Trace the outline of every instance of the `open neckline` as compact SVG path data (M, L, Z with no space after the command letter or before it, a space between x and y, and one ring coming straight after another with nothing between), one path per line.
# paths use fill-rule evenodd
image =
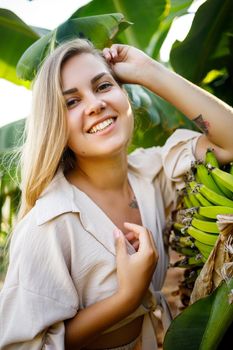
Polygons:
M141 198L137 190L136 178L128 169L127 176L128 180L131 190L135 197L138 204L138 208L140 216L140 219L141 221L143 227L145 222L143 211L143 207L141 202ZM104 210L96 203L94 199L93 199L85 192L75 185L69 182L72 187L73 187L74 191L77 191L83 195L92 205L93 206L98 209L101 213L111 224L111 226L116 227L116 225L114 223Z

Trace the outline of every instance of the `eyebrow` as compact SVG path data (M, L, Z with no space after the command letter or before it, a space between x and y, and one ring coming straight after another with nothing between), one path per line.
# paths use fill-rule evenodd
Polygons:
M105 72L101 72L91 79L91 84L93 84L105 75L109 75L111 73ZM66 90L61 93L64 95L71 94L75 92L78 92L78 89L76 88L72 88L67 90Z

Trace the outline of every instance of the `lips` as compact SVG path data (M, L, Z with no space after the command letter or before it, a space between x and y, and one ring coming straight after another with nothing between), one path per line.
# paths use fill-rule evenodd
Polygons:
M91 134L92 134L102 131L115 122L116 118L117 117L107 117L106 119L106 117L102 120L98 121L98 123L95 123L90 129L89 128L87 132Z

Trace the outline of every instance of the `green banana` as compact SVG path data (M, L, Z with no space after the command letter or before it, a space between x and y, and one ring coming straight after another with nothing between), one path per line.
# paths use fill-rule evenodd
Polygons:
M184 219L188 217L192 217L194 216L199 219L203 220L207 218L205 217L200 214L199 213L199 209L203 207L190 207L192 208L188 208L179 210L179 215L181 219L182 217L182 223Z
M195 192L195 196L199 202L200 202L201 206L210 206L213 204L207 200L201 193L197 192L196 194Z
M225 206L232 207L233 209L233 201L227 198L223 195L220 195L210 189L203 184L198 184L196 187L197 190L208 200L212 203L221 206Z
M208 168L210 164L212 168L213 167L219 168L219 164L217 159L215 155L213 150L209 149L208 149L206 153L205 160L205 162ZM219 182L217 177L212 173L211 174L211 175L216 184L220 189L224 195L231 199L233 198L233 193L224 185L220 182Z
M182 255L191 257L196 255L198 252L198 251L195 247L195 251L193 248L185 247L176 246L172 245L172 249L173 249L180 254L182 254Z
M196 266L201 266L203 265L203 261L201 256L202 255L198 254L197 255L189 257L185 257L182 259L177 261L171 266L176 267L188 268Z
M219 164L215 155L213 151L214 150L208 149L206 153L206 155L205 159L207 167L209 167L210 164L212 166L210 167L214 167L219 169ZM232 192L228 189L225 185L218 181L218 179L213 173L211 174L213 178L217 185L220 189L228 198L232 198L233 196Z
M212 177L210 173L207 169L205 165L201 163L198 163L196 166L196 173L198 180L201 184L203 184L208 188L220 195L223 195L222 191L219 188L216 184Z
M208 167L211 172L211 173L217 180L220 183L226 187L233 192L233 175L215 167L210 167L210 166Z
M187 188L187 194L190 201L193 207L199 207L200 205L200 203L192 192L190 188Z
M178 231L182 233L182 231L181 231L185 226L183 224L176 222L173 223L173 228L177 231Z
M207 259L209 256L213 248L213 246L211 246L204 244L201 242L197 240L196 239L194 243L195 245L203 256Z
M218 237L218 235L215 235L207 233L193 227L194 226L189 226L187 230L187 233L195 239L205 244L212 246L214 246L215 243Z
M187 195L184 195L183 199L185 207L187 208L191 208L192 206L192 204L190 200Z
M230 167L229 172L232 176L233 174L233 162L230 162Z
M227 214L233 214L233 208L225 206L211 206L207 207L201 207L194 209L196 208L185 209L188 210L189 210L190 215L195 215L195 211L196 212L202 216L207 218L216 219L218 214L222 215Z
M219 168L219 164L214 152L214 150L210 148L208 148L205 155L205 164L210 164L214 167L215 167Z
M231 199L233 199L233 192L226 187L226 186L221 183L220 182L216 176L214 175L216 174L211 173L213 174L211 174L216 183L219 187L224 195L228 198Z
M194 246L192 238L189 236L182 236L184 237L180 237L178 241L180 245L180 246L185 247L192 247Z
M219 232L219 230L216 222L214 222L203 220L198 219L194 217L193 217L191 221L191 225L196 228L205 232L211 233L214 234L218 234Z

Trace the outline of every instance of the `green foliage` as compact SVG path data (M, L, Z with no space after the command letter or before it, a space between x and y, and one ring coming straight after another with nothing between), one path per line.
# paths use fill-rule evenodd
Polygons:
M61 43L78 37L81 38L86 38L93 42L97 48L102 49L110 44L116 33L120 32L129 26L131 24L124 19L123 15L118 13L113 13L113 14L94 16L89 17L68 19L67 21L60 25L55 29L42 37L26 50L20 59L17 65L17 73L23 80L33 80L41 64L45 58L51 52Z
M232 0L208 0L199 8L196 14L191 28L188 35L183 42L176 41L173 46L170 57L173 68L177 72L193 82L201 86L231 105L233 105L233 70L232 66L233 58L233 4Z
M8 261L7 250L7 244L9 235L14 224L19 203L20 199L20 191L17 179L17 170L16 163L13 159L11 153L5 153L0 155L0 281L3 279L6 269Z
M19 18L19 17L12 12L8 10L4 9L0 9L0 36L1 40L0 47L0 76L16 84L23 85L29 87L31 83L20 80L16 75L16 68L17 63L21 56L29 46L39 38L39 35Z
M155 0L157 1L147 0L142 1L140 0L94 0L77 10L70 18L98 15L105 13L120 12L130 21L134 24L118 37L117 35L117 40L130 44L145 50L149 43L152 36L157 30L160 24L169 13L170 4L170 0Z
M24 118L23 120L19 120L15 122L8 124L0 129L0 159L2 158L4 154L9 152L13 150L16 147L20 146L23 134L25 122Z
M228 283L224 282L210 295L204 298L200 299L196 302L188 307L179 315L174 319L166 334L163 350L213 350L220 349L218 346L223 339L224 335L233 322L233 303L230 304L228 297L230 292L233 288L233 277Z

